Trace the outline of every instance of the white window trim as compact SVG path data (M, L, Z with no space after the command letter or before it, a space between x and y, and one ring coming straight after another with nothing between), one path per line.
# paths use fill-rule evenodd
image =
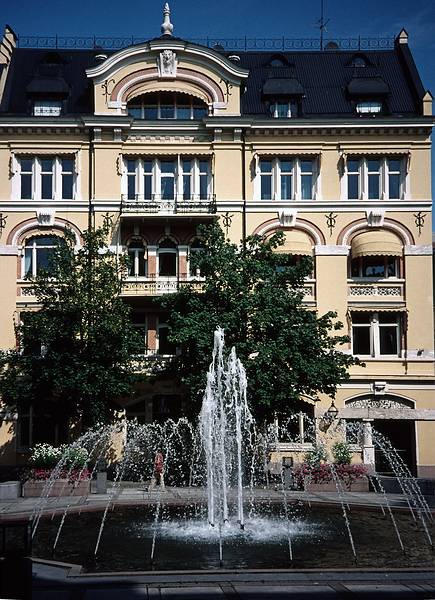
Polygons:
M258 159L258 164L254 181L254 199L262 202L285 201L291 202L298 201L307 202L320 199L320 184L319 157L314 155L306 158L302 156L274 157L275 158L260 155ZM292 198L283 200L281 197L280 163L281 159L293 161L292 178ZM261 160L270 160L272 163L272 200L261 199ZM302 183L301 164L303 160L311 160L313 165L312 176L312 199L302 199L301 196Z
M78 159L76 152L69 155L56 155L51 155L27 155L13 156L14 170L12 180L12 200L24 202L29 201L39 201L43 202L73 200L77 199L79 184L79 178L77 161ZM41 161L45 158L52 158L53 162L52 195L51 199L44 199L41 197L42 191L42 170ZM30 199L23 199L21 196L21 159L27 159L32 161L32 193ZM73 177L73 191L72 198L62 198L62 159L69 157L73 162L73 168L71 173Z
M127 277L128 280L139 280L148 278L148 258L146 258L147 254L147 247L145 243L143 243L142 249L138 248L132 249L135 255L133 260L134 274L132 275L129 274ZM145 264L144 272L145 271L144 275L139 275L139 269L140 253L142 255L142 259ZM126 246L125 250L127 255L130 256L130 245L132 242L131 240Z
M397 321L389 323L381 324L379 322L379 313L374 311L373 313L370 313L370 324L356 324L352 323L351 328L351 342L352 354L359 357L364 358L390 359L395 358L402 358L403 353L403 349L401 346L401 324L400 317L396 317ZM396 326L396 336L398 352L397 354L380 354L380 328L384 326ZM370 341L371 353L367 355L358 354L354 354L353 349L353 328L359 328L370 327ZM399 313L391 313L397 315Z
M21 280L25 280L26 276L25 269L25 262L26 254L25 250L31 248L32 250L32 269L31 280L37 276L37 253L38 249L45 249L50 248L55 249L55 246L36 246L35 242L36 238L41 236L30 236L30 239L33 239L32 246L27 246L25 241L22 247L21 268ZM56 237L60 239L60 236L55 236L48 233L47 237Z
M128 160L135 160L136 164L135 183L135 197L140 201L182 202L206 200L210 199L212 194L212 185L211 162L209 158L208 163L207 198L201 198L200 189L200 163L203 159L196 157L185 157L181 154L178 155L158 158L148 157L135 158L123 157L123 171L121 185L121 192L123 196L128 197ZM175 182L174 195L174 200L163 200L161 188L162 175L170 175L161 173L161 162L167 160L173 160L175 164L174 175ZM144 197L144 162L152 161L152 199ZM189 199L184 199L183 188L183 175L188 174L183 169L183 160L190 160L192 164L191 169L191 194Z
M409 192L409 179L407 169L407 156L400 155L396 156L387 154L377 156L373 155L373 158L379 158L380 162L380 176L379 189L380 191L379 198L369 199L368 194L368 162L370 159L370 155L361 156L357 155L349 155L346 160L342 178L342 200L356 201L348 198L348 160L359 160L359 187L358 200L366 201L399 200L406 200L410 199ZM393 159L400 160L400 198L389 198L389 177L388 160Z
M175 92L174 105L174 117L161 117L161 96L159 92L155 92L158 94L157 107L157 120L167 120L171 121L180 120L200 120L195 118L194 113L195 101L198 103L196 107L199 107L199 103L201 102L205 105L200 107L209 112L209 107L198 98L192 96L188 96L185 100L189 99L190 113L190 117L181 119L178 118L178 109L179 93ZM150 105L149 104L145 104L144 99L147 95L144 95L139 98L134 99L131 102L131 104L135 104L135 99L137 104L139 104L139 100L140 98L140 106L141 114L140 119L145 120L145 107ZM129 108L127 104L127 114ZM183 108L187 107L184 103Z

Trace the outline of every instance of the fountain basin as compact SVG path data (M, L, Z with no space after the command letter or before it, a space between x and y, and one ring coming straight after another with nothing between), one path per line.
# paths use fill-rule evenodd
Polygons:
M268 504L255 505L253 512L247 505L245 529L241 530L236 520L231 517L229 523L210 527L206 519L206 508L198 503L185 506L162 506L159 521L155 522L155 506L117 507L108 513L98 555L94 561L93 553L102 513L92 512L67 516L54 556L52 548L61 516L41 519L33 547L34 556L82 565L87 572L164 570L247 569L326 568L379 567L380 563L390 568L435 568L435 558L420 526L414 522L410 515L397 511L395 515L407 554L402 553L389 518L380 511L370 511L352 506L349 517L357 553L357 563L355 563L342 517L341 507L309 506L300 503L288 504L288 521L282 507ZM155 542L154 561L150 560L153 537ZM222 543L222 563L219 554L220 539ZM289 540L293 559L290 561ZM433 534L435 526L430 525Z

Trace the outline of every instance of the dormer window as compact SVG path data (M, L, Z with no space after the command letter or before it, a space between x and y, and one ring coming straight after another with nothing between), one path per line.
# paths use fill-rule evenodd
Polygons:
M186 94L166 92L157 92L143 95L130 101L127 106L127 110L129 115L136 119L153 120L198 120L202 119L208 115L208 108L206 104L200 100Z
M363 68L367 66L367 62L365 58L361 56L355 56L352 60L351 65L352 67L359 68Z
M378 114L382 112L383 107L383 103L380 101L368 101L364 100L366 101L357 102L356 107L356 112L361 115L366 114Z
M62 113L62 100L44 99L38 100L33 101L33 116L49 116L51 117L56 116L60 116Z
M287 101L279 100L271 103L269 108L271 116L274 118L293 118L298 116L298 106L296 100L291 100Z

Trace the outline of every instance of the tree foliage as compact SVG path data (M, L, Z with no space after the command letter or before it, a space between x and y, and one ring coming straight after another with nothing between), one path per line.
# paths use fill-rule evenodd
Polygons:
M336 321L336 313L330 312L320 316L302 304L304 278L310 275L313 267L311 257L304 258L296 264L292 256L275 252L285 241L281 231L267 239L257 236L248 237L244 247L228 242L218 224L202 227L200 233L205 248L191 257L193 269L199 269L204 279L203 290L198 293L193 285L184 286L176 294L164 296L159 302L169 314L170 337L181 350L168 368L189 393L192 412L196 412L204 390L213 341L213 333L217 326L224 328L227 347L234 346L247 371L251 404L259 417L269 415L273 412L284 414L294 411L297 403L305 395L315 397L322 392L334 397L338 383L348 379L347 368L358 361L338 348L347 341L349 337L339 334L342 324Z
M84 427L110 418L116 398L131 393L135 379L132 354L139 343L129 317L129 307L121 300L120 293L125 266L113 253L107 252L106 241L107 229L101 228L84 232L82 246L77 250L74 235L67 229L63 240L59 242L50 260L49 269L39 271L32 284L40 309L21 313L21 322L16 326L17 348L0 354L0 392L4 401L11 406L25 407L33 404L41 413L61 414L81 420Z

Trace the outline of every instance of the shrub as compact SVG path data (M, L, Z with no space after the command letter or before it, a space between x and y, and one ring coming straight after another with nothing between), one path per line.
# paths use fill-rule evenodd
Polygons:
M62 449L54 447L49 444L45 443L41 443L34 446L29 461L29 465L36 469L49 469L53 468L57 464L61 457L62 453Z
M306 453L304 457L304 462L313 467L321 465L322 462L326 462L327 458L327 454L325 449L323 445L319 444L315 444L313 450Z
M64 465L66 469L73 467L79 469L85 466L89 458L89 453L85 448L76 446L61 446L62 454L62 459L64 459Z
M345 442L336 442L332 448L332 453L334 460L334 462L340 465L350 465L352 457L352 453L349 445Z

